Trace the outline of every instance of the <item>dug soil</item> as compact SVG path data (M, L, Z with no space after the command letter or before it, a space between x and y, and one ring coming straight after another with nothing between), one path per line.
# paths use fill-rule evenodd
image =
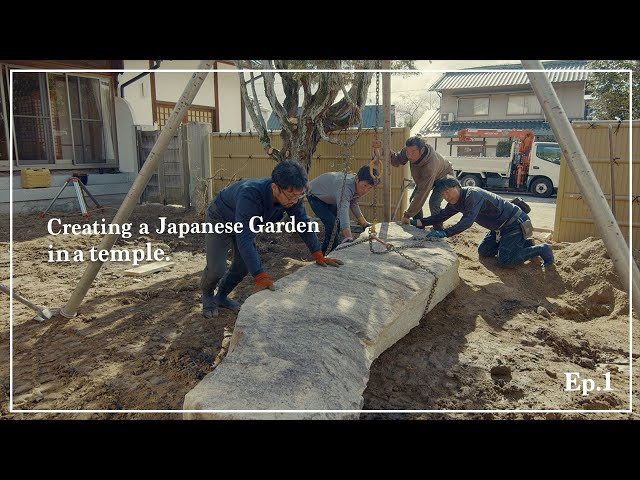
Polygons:
M552 243L556 267L543 271L537 258L515 269L498 268L495 259L479 259L476 249L486 230L476 225L462 234L447 240L459 256L461 284L426 316L414 330L382 354L372 365L363 409L382 410L479 410L475 413L364 413L361 418L638 418L637 414L605 412L490 413L485 410L624 410L629 408L630 358L633 366L633 401L638 405L640 323L634 315L633 349L630 353L629 302L601 239L589 238L577 243ZM28 410L181 410L185 394L213 369L225 337L233 330L236 314L223 309L217 317L206 319L201 316L199 278L205 263L204 234L188 234L184 239L152 233L162 215L170 222L202 222L200 215L170 206L141 205L132 213L133 237L117 241L116 248L143 248L147 242L169 254L174 265L161 272L139 277L123 275L132 264L110 261L103 266L74 319L57 316L45 322L33 321L33 312L18 302L13 303L13 409ZM61 307L68 299L87 265L70 262L47 263L48 248L86 251L99 244L99 236L48 235L45 221L33 216L14 216L13 249L13 288L39 305ZM9 413L9 356L10 336L8 296L1 294L2 322L0 329L0 414L2 418L182 419L180 413ZM267 273L275 280L312 262L307 248L296 234L258 234L257 246ZM0 283L9 285L9 216L0 217ZM567 371L594 380L601 390L585 394L565 390ZM230 296L241 303L252 293L253 279L247 276ZM136 233L141 222L151 225L151 233L142 236ZM65 223L84 223L79 215L61 217ZM109 221L115 211L97 215ZM607 372L611 390L604 391Z

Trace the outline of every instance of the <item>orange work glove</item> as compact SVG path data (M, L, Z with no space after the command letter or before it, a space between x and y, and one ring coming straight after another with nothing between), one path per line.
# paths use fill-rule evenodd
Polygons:
M312 255L318 265L325 267L329 265L336 267L340 266L345 264L341 260L327 257L324 256L320 250L312 253Z
M266 272L262 272L255 276L255 285L254 292L256 292L267 288L271 290L275 290L273 282L268 276Z

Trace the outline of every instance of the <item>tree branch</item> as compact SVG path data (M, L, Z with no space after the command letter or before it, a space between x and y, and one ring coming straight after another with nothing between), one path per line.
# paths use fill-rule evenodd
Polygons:
M302 85L304 94L303 106L303 110L306 109L310 102L312 98L311 88L309 76L305 75L301 77L300 81Z
M280 123L282 128L289 136L293 136L291 125L288 120L288 115L284 108L280 103L277 98L274 86L275 80L275 74L272 72L263 71L263 75L265 86L265 92L273 111ZM264 67L272 70L271 60L264 60Z
M298 116L299 93L300 85L293 75L289 73L280 72L283 84L283 88L285 95L285 99L283 103L284 108L287 113L287 117L289 118ZM276 60L275 63L276 69L284 70L288 69L289 62L285 60Z
M267 131L267 127L262 116L262 113L260 109L260 104L258 99L256 90L255 85L255 80L253 72L250 73L252 91L254 103L253 103L259 124L260 128L266 132Z
M341 83L341 74L337 73L323 72L319 74L319 84L316 93L312 95L310 100L303 112L303 117L310 118L314 121L325 113L328 108L333 104L338 93ZM330 67L334 69L339 68L339 61L333 61Z
M349 104L349 100L345 97L329 108L324 118L324 124L327 132L334 131L349 127L350 122L350 117L352 110ZM355 74L354 80L348 92L348 98L362 110L366 102L367 93L374 72L361 72Z
M340 86L346 102L352 110L353 114L349 116L348 125L344 128L348 128L352 125L357 122L358 126L357 132L352 136L351 140L344 141L339 139L338 137L332 137L328 135L324 129L324 126L321 118L317 119L316 122L318 126L318 132L323 139L331 143L338 144L350 147L355 144L361 132L362 126L362 120L361 109L351 99L349 93L345 90L344 83Z
M282 160L282 156L280 152L271 146L270 139L265 122L261 115L260 108L255 88L255 79L252 72L251 75L251 82L253 93L253 99L250 99L245 81L244 72L238 72L240 81L240 88L241 94L248 112L257 131L261 144L266 152L278 161ZM233 61L238 69L242 69L242 62L237 60Z

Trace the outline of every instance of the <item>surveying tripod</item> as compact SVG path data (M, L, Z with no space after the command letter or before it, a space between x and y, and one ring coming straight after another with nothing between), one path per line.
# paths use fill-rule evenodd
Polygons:
M40 218L44 218L47 212L48 212L67 186L72 182L75 190L75 191L82 213L82 217L86 219L89 217L86 201L84 196L84 192L88 195L98 208L102 209L103 208L83 184L80 178L72 176L68 178L46 209L39 214Z

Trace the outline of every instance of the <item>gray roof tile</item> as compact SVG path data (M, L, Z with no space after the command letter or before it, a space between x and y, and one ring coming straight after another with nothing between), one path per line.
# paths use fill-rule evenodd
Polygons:
M456 137L459 130L466 128L489 129L530 129L534 130L536 136L545 135L553 135L550 125L542 120L495 120L493 121L456 121L443 125L438 125L437 123L427 130L426 126L420 132L420 136L434 135L438 135L442 137Z
M492 65L467 69L463 72L446 72L428 89L434 91L451 90L476 89L494 87L528 85L529 81L526 72L522 71L522 64L509 64L505 65ZM586 81L588 74L585 70L587 66L587 61L577 60L575 61L561 61L543 62L543 67L550 72L549 76L552 83L573 82ZM499 72L481 72L480 69L489 70L503 70Z

